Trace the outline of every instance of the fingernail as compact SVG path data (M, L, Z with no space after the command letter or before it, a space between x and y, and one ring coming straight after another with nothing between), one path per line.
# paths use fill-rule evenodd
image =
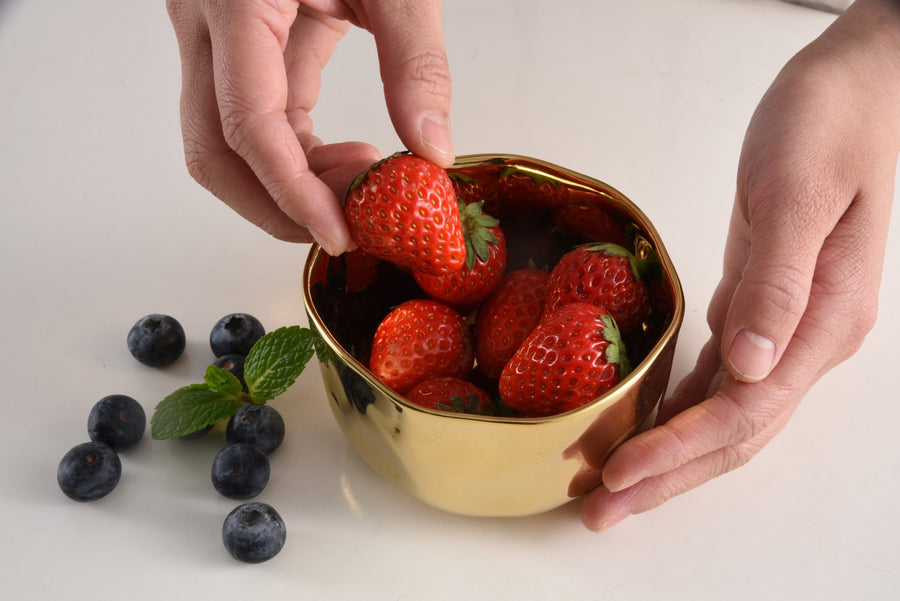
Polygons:
M728 363L735 372L742 377L738 379L750 382L756 382L766 377L772 369L775 357L775 344L769 339L748 329L743 329L736 336L732 345Z
M644 479L644 476L638 475L631 475L621 481L617 484L610 485L610 482L605 482L606 487L612 492L618 492L624 490L633 486L639 482Z
M431 113L424 116L420 125L420 139L423 144L451 160L453 159L454 155L451 137L449 120L445 116L434 113Z
M331 256L336 256L337 252L336 245L330 237L326 236L319 231L311 227L306 227L313 238L322 248L325 252Z
M599 525L596 532L601 532L606 530L616 525L626 519L631 514L626 513L624 514L618 515L608 519Z

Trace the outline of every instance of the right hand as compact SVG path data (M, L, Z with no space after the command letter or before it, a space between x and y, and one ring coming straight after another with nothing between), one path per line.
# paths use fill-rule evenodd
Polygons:
M178 40L182 67L181 117L187 169L196 180L240 214L279 239L301 242L317 241L329 254L337 255L352 246L339 198L355 176L382 156L374 146L360 142L325 144L314 135L310 115L319 94L322 70L340 39L353 24L374 34L388 110L395 129L407 149L446 168L454 160L449 123L451 81L444 48L439 0L267 0L167 0L167 7Z

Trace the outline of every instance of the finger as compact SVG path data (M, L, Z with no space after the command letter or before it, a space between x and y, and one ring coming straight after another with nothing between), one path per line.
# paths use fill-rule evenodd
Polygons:
M654 477L645 479L631 487L614 492L602 485L586 495L582 502L581 514L583 523L588 529L597 532L610 528L629 516L649 510L720 475L744 465L781 429L786 421L787 416L762 432L756 438L700 457L676 469Z
M194 3L168 2L168 9L175 30L180 52L182 72L181 119L186 164L189 172L195 180L245 218L277 238L295 242L305 242L310 240L307 230L286 216L272 201L268 193L244 161L233 152L224 139L216 100L209 34Z
M663 424L626 442L610 456L603 469L603 482L610 491L620 491L644 479L664 474L705 455L755 438L774 423L779 423L792 413L810 387L828 370L854 353L874 323L881 261L886 234L886 212L890 204L883 200L860 198L847 212L822 247L820 260L811 287L812 293L804 315L781 361L768 378L756 384L737 382L726 377L712 397L673 416ZM699 373L709 373L713 365L707 346L699 365L705 364ZM690 381L684 390L692 395L700 394L699 384ZM705 375L696 381L705 382Z
M762 432L792 413L808 389L820 374L818 365L822 357L830 356L832 340L814 340L815 349L802 339L798 338L770 377L761 383L748 384L724 376L718 389L708 398L672 416L664 423L640 434L622 444L609 458L603 467L602 479L607 489L614 492L624 490L647 478L652 478L677 469L701 457L758 437ZM687 384L696 388L689 391L693 399L701 392L698 383L709 385L715 381L710 359L706 366L702 366L705 376ZM806 324L802 333L818 327Z
M657 416L656 425L662 425L678 414L710 397L719 386L723 375L723 367L720 360L718 338L712 336L701 350L694 369L682 379L668 398L664 399Z
M394 126L401 140L410 151L444 167L450 166L455 159L450 130L451 79L444 46L439 0L421 0L413 2L398 0L379 0L366 3L377 48L387 107Z
M282 12L276 4L256 1L214 3L207 12L218 103L224 137L230 147L244 159L280 210L294 221L304 226L329 254L338 254L348 247L349 235L338 200L332 190L309 170L303 147L286 115L288 88L284 54L296 12L296 4L286 2Z
M382 158L379 152L374 146L359 142L345 142L318 146L311 150L308 154L308 160L311 168L322 181L326 183L339 198L343 198L352 181L363 171Z
M739 275L726 314L722 331L722 355L726 366L734 377L744 382L757 382L766 377L776 365L787 346L805 310L821 246L853 198L853 192L811 177L804 177L802 168L792 159L779 160L770 156L765 168L776 172L767 174L768 179L781 184L740 190L733 221L743 219L747 224L749 235L748 253L744 264L730 256L732 263L726 266L726 277ZM777 173L783 164L795 169L793 173Z
M310 114L316 104L321 87L322 72L332 55L337 44L350 27L350 22L312 10L302 3L298 9L284 53L287 87L286 113L289 122L307 153L311 145L308 140L313 131L313 123Z

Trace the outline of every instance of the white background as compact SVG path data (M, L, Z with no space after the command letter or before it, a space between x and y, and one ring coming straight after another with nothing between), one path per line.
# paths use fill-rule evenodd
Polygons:
M347 446L331 417L316 368L272 404L285 414L289 429L285 445L272 456L273 479L260 497L286 518L289 539L279 557L254 567L231 560L220 542L221 521L235 503L216 495L209 482L209 464L224 440L220 432L194 444L146 440L123 456L124 475L113 495L90 505L65 499L54 480L57 462L70 447L87 439L86 418L92 403L109 393L131 394L151 413L157 401L181 385L198 381L211 358L208 330L220 316L239 310L257 315L269 329L305 321L298 279L308 248L276 241L241 219L190 179L183 164L177 109L180 77L177 49L163 2L9 0L0 6L0 318L0 369L2 374L0 588L7 599L510 599L634 600L649 599L889 599L900 589L900 540L897 358L900 249L895 222L886 257L879 322L860 352L819 381L783 432L748 465L597 536L581 527L577 503L523 520L456 517L422 505L380 478ZM672 382L687 372L707 335L704 311L717 280L741 137L756 103L785 60L825 28L835 16L771 0L589 0L564 2L448 0L444 7L447 47L454 79L453 136L458 153L507 152L542 158L609 182L635 200L658 226L682 278L688 307ZM400 148L384 110L372 38L353 30L340 45L325 74L314 123L324 141L366 139L387 154ZM126 352L125 335L136 319L149 312L172 313L188 330L187 352L173 367L157 371L139 364Z

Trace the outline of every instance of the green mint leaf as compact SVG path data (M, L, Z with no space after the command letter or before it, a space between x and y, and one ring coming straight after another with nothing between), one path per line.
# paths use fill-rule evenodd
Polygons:
M314 352L314 342L319 336L313 330L296 326L286 326L266 334L255 344L246 357L244 377L253 403L262 404L287 390L301 373Z
M239 395L242 391L242 386L240 380L233 374L229 371L215 365L209 365L205 375L205 383L211 390L228 394Z
M242 405L241 396L219 390L213 390L207 383L186 386L169 395L158 404L151 419L151 437L158 440L173 439L198 431L223 419L230 418Z

